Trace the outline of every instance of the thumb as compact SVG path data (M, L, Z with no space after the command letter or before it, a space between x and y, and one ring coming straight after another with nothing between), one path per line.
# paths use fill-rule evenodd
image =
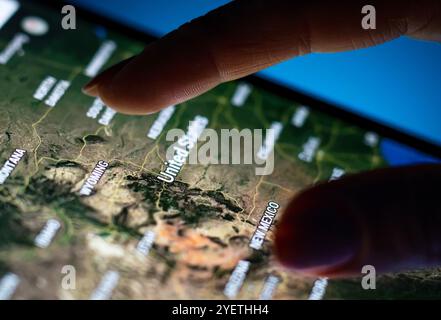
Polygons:
M439 186L441 182L441 165L422 165L417 166L384 169L358 174L316 186L298 195L291 203L282 217L276 232L275 245L278 258L283 265L310 275L331 277L360 275L362 265L373 265L377 272L388 272L425 267L441 266L441 202L439 198Z

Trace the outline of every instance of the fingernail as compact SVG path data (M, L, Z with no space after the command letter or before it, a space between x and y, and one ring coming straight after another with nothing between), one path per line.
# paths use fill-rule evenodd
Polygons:
M276 233L275 246L276 253L280 262L287 267L293 269L301 271L309 269L324 269L334 267L342 266L351 261L357 254L360 247L361 237L358 226L353 215L343 210L320 204L311 206L304 208L296 208L295 200L288 210L292 210L291 212L287 211L280 222ZM320 202L321 198L314 202Z
M119 64L117 64L106 70L102 72L96 76L85 85L83 87L81 91L87 95L93 96L97 96L98 94L98 86L103 80L107 79L108 82L120 69L121 68Z
M98 85L98 81L97 83L96 79L92 79L92 80L87 83L87 84L83 86L82 91L85 94L91 96L96 96L98 93L98 89L97 91Z
M85 85L83 86L82 91L84 94L92 96L97 96L98 94L98 86L101 82L106 81L111 81L111 79L131 61L131 60L136 56L132 57L122 61L102 72L96 76Z
M118 65L116 65L104 71L96 76L85 85L83 87L81 91L87 95L93 96L97 96L98 94L98 87L99 83L103 81L105 79L109 79L114 76L114 75L119 69Z

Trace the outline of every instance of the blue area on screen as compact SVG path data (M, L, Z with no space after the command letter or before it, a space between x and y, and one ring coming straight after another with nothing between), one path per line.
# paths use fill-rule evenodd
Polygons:
M95 30L95 36L96 34L97 38L101 39L105 39L107 36L107 29L101 26L96 26L94 32Z
M402 144L390 139L385 138L381 140L380 149L382 155L386 161L390 166L399 166L417 164L432 163L436 163L441 164L441 160L418 151L411 147Z

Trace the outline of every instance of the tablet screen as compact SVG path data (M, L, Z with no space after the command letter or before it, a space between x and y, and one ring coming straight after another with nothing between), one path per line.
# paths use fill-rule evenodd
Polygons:
M117 113L99 100L82 94L81 87L103 69L142 50L143 43L94 23L78 18L76 30L63 30L60 23L61 13L34 3L1 0L0 7L0 298L77 299L239 299L356 298L365 295L358 282L307 278L286 271L277 264L271 249L274 229L289 200L299 191L318 182L338 179L344 175L394 164L407 156L422 161L430 161L428 157L380 136L375 132L363 129L244 81L224 84L195 99L148 116L130 116ZM387 277L382 280L389 286L384 297L400 297L404 287L414 291L415 281L431 275L431 271L416 272L417 277Z

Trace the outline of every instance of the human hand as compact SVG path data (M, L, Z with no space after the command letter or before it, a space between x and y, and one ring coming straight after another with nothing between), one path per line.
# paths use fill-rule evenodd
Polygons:
M100 97L106 104L119 111L134 114L152 113L172 104L177 104L197 96L221 83L245 76L287 59L314 52L333 52L357 49L378 44L405 35L421 39L441 41L441 0L402 1L384 0L369 1L377 10L377 30L365 30L361 28L361 9L367 2L355 0L329 1L237 0L187 24L146 47L143 52L108 69L91 81L84 89L87 94ZM275 244L279 259L284 265L309 274L327 276L337 276L359 274L363 264L372 264L380 272L441 265L441 203L436 200L435 192L441 181L441 167L434 165L388 169L356 175L315 187L300 194L292 201L278 225Z

